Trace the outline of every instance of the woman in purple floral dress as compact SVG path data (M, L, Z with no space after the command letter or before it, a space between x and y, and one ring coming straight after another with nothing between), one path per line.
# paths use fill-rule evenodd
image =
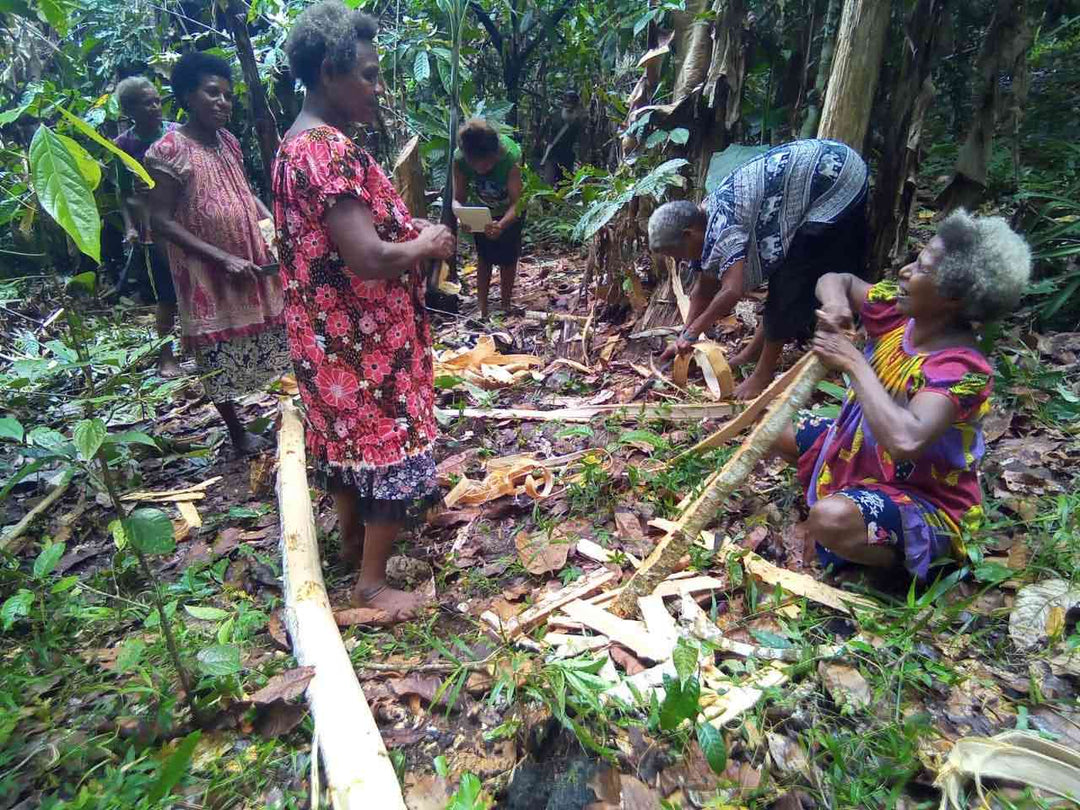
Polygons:
M416 596L387 587L386 562L403 524L439 500L432 446L436 436L431 343L420 261L450 256L455 244L449 229L413 220L389 180L367 152L357 146L342 132L350 123L374 121L381 85L373 19L334 0L326 0L306 10L298 19L285 46L293 71L308 89L303 109L280 147L274 171L275 216L286 299L285 316L293 362L305 410L307 445L318 478L334 495L345 557L363 560L353 595L354 604L384 609L398 619L413 615L421 604Z

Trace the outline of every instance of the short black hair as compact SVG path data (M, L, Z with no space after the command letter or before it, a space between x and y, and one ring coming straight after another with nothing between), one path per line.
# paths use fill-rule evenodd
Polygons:
M466 121L458 130L458 137L460 148L468 158L484 158L498 153L500 146L499 136L495 129L484 118L473 118Z
M232 72L228 63L220 57L200 51L190 51L183 54L174 66L170 76L170 83L173 95L178 104L185 106L185 98L199 86L204 76L218 76L232 82Z
M377 21L370 15L349 8L340 0L323 0L302 12L294 23L284 47L292 72L308 89L314 89L319 83L323 60L328 60L333 72L338 75L350 72L357 62L357 44L362 42L374 47L374 40L378 30Z

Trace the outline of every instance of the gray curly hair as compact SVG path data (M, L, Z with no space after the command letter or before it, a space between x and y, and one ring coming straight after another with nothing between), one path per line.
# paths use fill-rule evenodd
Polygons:
M130 76L120 81L117 85L115 91L115 95L118 104L122 112L126 115L130 114L131 105L134 101L136 94L148 88L157 90L150 80L142 76Z
M284 46L293 74L302 81L306 88L311 89L318 85L322 63L327 59L336 74L347 73L355 66L357 58L357 42L363 42L372 45L378 30L378 24L374 18L362 12L350 9L340 0L324 0L304 10L296 20Z
M682 245L685 240L684 231L697 226L704 227L706 219L704 212L694 203L683 199L663 204L654 211L648 222L648 234L650 250L656 253L667 254Z
M943 243L944 251L935 271L935 278L941 294L964 301L962 313L969 320L982 322L995 320L1011 312L1016 306L1028 284L1031 273L1031 251L1025 240L1010 228L1006 220L1000 217L975 217L960 208L943 221L936 235Z

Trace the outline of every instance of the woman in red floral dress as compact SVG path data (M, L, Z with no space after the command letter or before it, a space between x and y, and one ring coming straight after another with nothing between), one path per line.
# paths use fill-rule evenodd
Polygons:
M286 299L285 316L293 362L305 409L307 445L318 479L334 494L345 555L354 560L363 554L360 575L353 592L353 603L383 609L400 619L414 614L421 603L416 596L386 587L386 563L403 523L439 500L432 446L436 435L430 331L419 264L424 259L449 257L455 246L450 230L411 219L403 202L373 158L341 132L351 123L374 121L381 85L375 44L376 21L336 0L325 0L301 13L285 46L293 72L307 87L304 107L280 147L274 171L275 216Z

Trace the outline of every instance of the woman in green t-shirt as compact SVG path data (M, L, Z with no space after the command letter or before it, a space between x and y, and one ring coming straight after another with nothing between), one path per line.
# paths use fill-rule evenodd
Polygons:
M489 290L492 266L500 267L502 309L509 312L520 253L523 221L517 209L522 189L522 179L520 165L521 147L508 137L500 136L488 122L478 117L465 122L458 131L459 152L454 160L454 193L456 201L464 206L471 198L491 209L493 222L486 226L485 232L474 234L478 257L477 268L477 289L481 319L487 318Z

